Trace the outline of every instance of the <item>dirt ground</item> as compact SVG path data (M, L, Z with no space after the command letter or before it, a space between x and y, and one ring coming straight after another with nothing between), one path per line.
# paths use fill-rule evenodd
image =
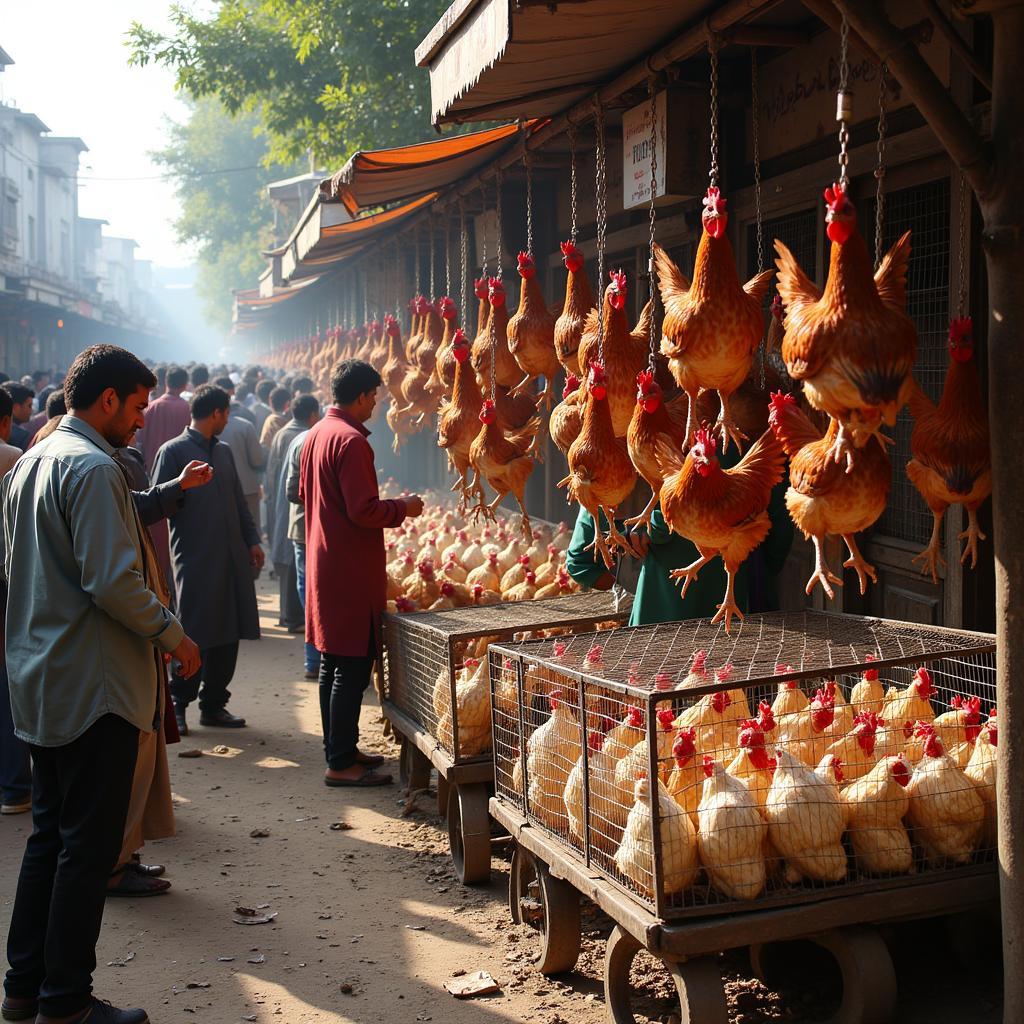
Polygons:
M397 748L380 734L378 708L367 701L363 746L389 755L396 787L349 793L325 788L316 683L302 681L301 639L276 628L276 586L265 579L259 588L264 640L243 645L230 708L248 719L249 727L238 731L201 729L170 750L179 835L148 847L143 859L167 864L172 893L151 899L109 901L98 951L96 993L120 1006L145 1006L155 1024L204 1020L216 1024L240 1021L331 1024L441 1021L462 1024L532 1021L541 1024L594 1024L605 1019L601 983L603 944L610 923L591 909L584 915L584 947L578 970L554 981L533 970L534 939L528 928L511 925L507 909L507 861L497 856L490 886L468 889L459 885L451 869L447 839L432 800L424 796L406 817L397 783ZM944 929L930 923L894 937L900 956L901 1022L998 1021L998 973L942 967L952 957ZM807 963L810 986L772 991L749 979L742 956L726 958L731 1024L813 1021L827 1012L828 968ZM0 930L6 931L22 847L31 824L27 815L0 819ZM636 964L639 1020L679 1023L668 977L653 960ZM457 972L488 971L501 986L498 994L457 1002L442 987ZM241 927L232 918L240 905L274 917L269 923ZM202 749L199 758L180 758L180 751Z

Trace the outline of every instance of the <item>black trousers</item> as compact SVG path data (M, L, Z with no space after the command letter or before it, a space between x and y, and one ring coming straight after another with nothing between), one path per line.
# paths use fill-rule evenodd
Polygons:
M279 625L288 629L304 626L305 620L304 611L299 601L297 589L297 576L294 558L286 562L274 563L275 571L278 577L279 587Z
M70 1016L87 1006L91 998L96 943L100 932L108 879L122 845L138 747L139 730L120 716L109 714L99 719L78 739L62 747L31 747L33 762L33 832L27 842L17 886L8 939L7 957L10 965L5 984L8 997L39 998L39 1011L50 1016Z
M185 679L176 674L172 674L170 686L175 705L182 710L199 697L200 711L217 711L225 708L231 696L228 686L235 672L239 646L239 641L233 643L207 648L201 650L202 667L192 678Z
M325 755L328 767L333 770L342 770L355 764L359 733L359 719L363 695L370 683L374 659L372 638L367 657L341 656L325 653L321 655L319 682L319 692Z

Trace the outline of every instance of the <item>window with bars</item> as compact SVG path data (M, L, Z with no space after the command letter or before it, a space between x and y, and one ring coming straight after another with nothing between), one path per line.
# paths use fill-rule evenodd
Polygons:
M813 279L817 280L817 235L818 215L814 207L763 221L764 268L757 267L757 236L756 223L749 224L747 230L747 278L752 277L760 270L773 267L776 256L774 245L775 238L781 240L791 251L801 267ZM766 303L770 303L774 290L770 288Z
M935 402L940 398L948 360L946 344L950 311L950 181L943 179L886 194L884 205L883 253L906 231L911 230L911 252L907 280L907 311L918 331L918 350L914 374L922 388ZM899 415L893 434L896 444L892 447L893 487L886 510L876 527L876 533L902 540L926 544L931 534L933 516L907 477L905 467L911 457L910 440L913 424L908 410L904 408ZM874 203L863 203L862 231L868 232L874 221Z

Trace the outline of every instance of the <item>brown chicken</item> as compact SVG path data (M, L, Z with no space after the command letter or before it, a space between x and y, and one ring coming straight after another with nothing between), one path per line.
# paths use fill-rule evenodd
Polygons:
M513 395L522 392L539 377L544 377L545 386L538 399L538 405L542 399L550 409L553 393L553 383L560 369L554 346L555 315L548 310L536 276L536 266L531 253L519 252L516 266L521 279L520 301L517 313L508 321L507 332L508 348L525 376L512 390Z
M741 286L736 272L734 254L726 232L728 218L725 201L713 185L704 199L703 230L696 254L692 283L687 280L660 246L653 247L658 283L665 311L661 352L668 357L672 374L689 399L687 439L692 439L697 428L696 403L701 389L718 391L721 407L715 430L721 435L724 453L731 438L742 451L741 440L747 440L730 413L729 398L747 378L764 329L762 307L774 270L763 271Z
M776 239L779 292L786 308L782 356L791 377L802 382L809 404L840 422L833 455L852 469L855 448L862 448L873 435L884 445L889 440L880 432L883 422L891 427L910 394L917 343L916 329L906 313L906 273L910 252L909 231L896 242L873 274L868 249L858 229L856 212L840 183L825 190L827 234L832 243L828 279L823 294L803 272L786 246Z
M490 277L488 283L488 299L490 307L486 331L478 335L473 344L471 358L483 391L490 390L492 352L495 352L494 365L497 385L513 389L520 381L523 375L508 347L507 328L509 320L506 303L506 294L500 278Z
M401 385L408 370L408 365L401 342L401 329L396 319L388 313L384 319L384 333L387 343L387 356L381 371L382 382L391 395L393 407L405 405L401 390Z
M430 391L450 397L454 384L456 361L452 346L452 340L457 329L458 309L453 300L446 296L437 301L443 325L443 333L437 349L434 372L434 378Z
M525 485L534 467L534 461L526 454L540 427L539 419L533 419L522 431L505 436L498 424L494 403L488 398L482 404L479 416L482 425L470 448L470 461L475 471L474 489L484 478L496 492L496 497L490 505L485 505L482 499L475 510L493 518L494 510L510 492L516 499L522 512L522 528L527 537L531 537L531 525L523 500Z
M580 364L578 352L587 316L595 304L589 277L585 271L583 254L572 241L561 243L564 264L568 272L563 310L555 325L554 344L557 357L567 374L582 376L583 372Z
M568 501L577 503L591 515L595 524L595 538L592 546L610 570L613 563L608 541L629 548L628 542L615 527L614 516L617 506L629 496L636 482L636 474L624 442L614 434L604 366L596 362L591 365L581 431L566 453L570 473L557 485L567 487ZM610 537L605 539L601 524L601 512L606 516Z
M563 455L567 455L569 448L578 436L582 428L583 402L586 393L581 387L581 381L571 370L567 376L562 395L563 401L554 407L549 418L549 434Z
M471 344L471 350L475 352L479 343L483 344L482 338L486 336L486 331L490 313L488 277L486 276L474 280L474 293L478 301L478 313L476 329L476 333Z
M937 407L915 383L908 400L915 423L911 438L912 458L906 468L907 475L932 511L935 523L929 545L913 559L923 561L922 572L929 573L937 583L937 566L945 563L941 555L941 528L945 511L950 505L961 504L968 513L968 528L958 536L966 542L961 557L961 565L971 559L971 568L977 567L978 541L986 539L978 524L977 511L992 491L989 425L976 362L971 319L954 319L950 326L948 344L950 358L941 399Z
M658 441L663 435L681 448L686 438L686 396L682 394L670 402L665 403L663 391L648 368L637 375L637 395L635 409L626 437L629 456L638 473L652 489L652 496L642 512L637 516L625 521L625 526L650 525L651 515L659 500L663 478L657 454Z
M410 332L405 344L406 362L413 363L416 351L421 341L426 322L426 316L429 304L425 296L417 294L410 304Z
M637 374L645 368L649 360L649 332L651 312L650 302L645 306L638 324L631 332L627 323L625 309L628 292L626 274L622 271L610 271L610 283L605 290L603 300L603 364L606 370L608 398L615 438L625 438L632 417L635 404L635 384ZM579 363L588 371L593 362L602 360L598 340L598 312L595 307L588 315L578 352Z
M496 386L494 395L495 407L499 427L506 432L513 432L523 429L534 417L537 411L533 398L527 394L512 395L509 389L500 386Z
M453 490L461 489L462 497L461 506L463 510L471 497L470 472L470 449L479 429L479 412L483 399L472 367L469 362L470 348L468 340L460 328L454 334L451 346L455 363L455 373L451 400L442 408L439 422L438 441L440 447L447 451L451 466L460 475ZM482 493L477 493L478 500L482 500Z
M662 512L669 528L696 544L700 557L690 565L672 572L672 578L683 581L683 596L703 565L720 553L724 562L728 580L726 594L712 622L724 621L728 632L733 614L743 618L734 596L735 574L752 550L765 539L771 527L767 509L772 488L782 479L785 463L784 449L771 432L767 430L752 446L736 466L725 471L716 457L716 440L703 428L699 428L693 445L684 459L676 447L666 442L659 443L658 454L664 479L661 491Z
M790 458L789 485L786 495L786 504L794 523L814 545L816 556L814 569L805 589L808 596L819 583L830 599L834 598L833 584L842 587L842 580L831 571L825 560L825 540L828 535L840 535L846 543L850 556L843 566L856 570L862 596L866 591L867 579L877 582L875 570L860 554L855 534L872 526L884 512L891 485L891 468L889 458L881 446L871 445L858 456L852 473L846 473L831 455L840 428L834 419L824 436L799 408L793 396L777 393L772 396L769 419L772 430Z

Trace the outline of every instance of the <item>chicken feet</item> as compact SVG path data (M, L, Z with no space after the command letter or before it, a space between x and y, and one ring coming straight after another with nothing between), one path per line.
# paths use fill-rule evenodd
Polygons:
M718 610L710 622L714 624L724 620L726 633L730 633L731 622L734 615L743 621L744 615L736 603L734 594L735 570L731 570L726 565L727 581L727 589L723 602L717 606Z
M850 558L843 563L844 568L852 568L857 572L860 588L860 593L863 597L866 592L868 577L877 584L877 575L874 567L865 560L860 552L854 534L844 534L843 539L850 551Z
M977 543L988 538L980 529L977 517L977 509L967 508L968 520L968 529L958 534L958 540L967 540L961 556L961 565L966 564L967 558L970 557L972 569L976 568L978 557Z
M615 510L598 504L592 508L584 506L594 521L594 541L585 547L585 551L593 551L600 556L608 570L612 570L614 563L613 550L620 546L624 551L630 548L629 542L621 533L616 526L614 518ZM606 538L602 525L602 513L609 526L608 534Z
M690 585L696 578L701 568L715 557L717 551L706 551L698 546L698 551L701 557L686 567L669 571L670 578L677 582L682 581L681 599L685 597Z
M933 529L929 543L921 552L912 558L912 562L922 561L921 574L930 574L934 583L938 584L938 566L946 567L946 562L940 553L941 541L941 530L945 509L933 510Z
M722 439L722 453L726 453L731 439L742 456L743 451L743 442L749 440L748 436L740 430L730 414L728 407L728 397L720 391L718 393L721 405L720 412L715 424L715 431Z
M844 582L831 571L826 561L824 553L824 537L814 536L812 540L815 550L815 569L808 581L804 592L809 596L812 592L816 584L820 584L829 599L834 599L835 595L832 584L842 587Z
M657 505L660 495L658 491L652 489L652 496L643 510L640 514L634 517L624 520L624 526L628 528L632 528L636 526L642 526L650 528L653 511Z

